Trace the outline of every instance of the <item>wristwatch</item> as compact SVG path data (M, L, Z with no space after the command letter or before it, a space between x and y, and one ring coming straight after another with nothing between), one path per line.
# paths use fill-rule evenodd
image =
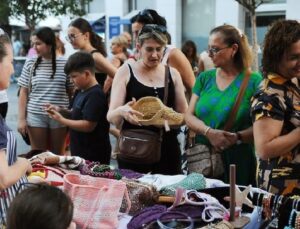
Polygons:
M240 132L236 132L237 138L236 144L238 145L242 144L242 137Z

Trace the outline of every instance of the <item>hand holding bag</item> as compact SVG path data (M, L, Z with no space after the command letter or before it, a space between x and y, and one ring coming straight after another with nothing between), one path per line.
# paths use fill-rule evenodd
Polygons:
M105 229L118 227L118 215L122 202L124 194L125 195L127 206L126 213L129 212L131 205L125 183L117 180L94 177L85 175L71 174L64 175L64 190L70 197L74 205L74 214L73 219L78 227L84 229L97 229L101 228Z
M213 148L203 144L195 144L195 133L191 133L189 129L189 134L194 135L188 139L192 139L191 143L189 144L189 148L185 151L187 158L187 166L189 172L197 172L202 174L206 177L213 178L220 178L224 172L224 167L221 153L216 152ZM249 81L251 72L247 70L234 105L231 111L230 110L229 118L224 126L224 131L229 131L232 127L234 122L241 102Z
M151 164L156 163L160 161L161 153L161 145L163 132L162 129L158 133L150 130L142 129L122 129L120 133L119 144L120 153L118 156L119 159L130 162L135 163ZM163 103L166 104L168 95L168 83L169 67L166 66L165 71L165 79L164 96Z

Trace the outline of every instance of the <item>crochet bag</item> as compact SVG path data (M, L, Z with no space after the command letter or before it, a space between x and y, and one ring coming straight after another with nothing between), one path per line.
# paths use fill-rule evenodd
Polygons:
M222 158L220 153L215 152L213 149L203 144L197 144L192 147L189 148L185 151L187 159L188 171L191 172L195 172L203 174L205 177L216 178L220 178L224 172L224 167Z
M132 107L133 109L138 111L144 115L142 117L138 115L138 119L139 123L146 126L151 125L160 126L164 126L166 121L168 125L174 125L179 126L183 124L184 119L184 115L180 113L175 112L173 109L166 106L162 102L159 98L150 96L149 96L139 99Z
M80 228L97 229L101 228L105 229L116 228L118 227L118 215L122 202L124 194L127 202L127 207L126 212L129 212L131 205L125 183L117 180L93 177L84 175L72 174L68 174L64 176L64 191L69 195L73 202L74 206L74 214L73 218L76 224Z

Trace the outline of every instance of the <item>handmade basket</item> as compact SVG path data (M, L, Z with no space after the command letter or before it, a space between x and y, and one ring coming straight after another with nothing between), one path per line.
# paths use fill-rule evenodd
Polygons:
M105 229L118 227L118 215L124 195L125 195L127 206L126 212L128 213L131 206L126 186L126 184L122 181L115 180L76 174L66 174L64 177L64 190L70 197L74 205L74 221L79 228L86 229L97 229L101 228Z
M138 119L139 123L146 126L151 125L160 126L164 126L166 121L169 126L175 125L178 126L182 125L184 121L184 117L183 114L178 113L171 108L168 107L164 105L160 99L156 97L147 96L140 99L132 106L133 109L138 111L144 115L142 116L138 116Z

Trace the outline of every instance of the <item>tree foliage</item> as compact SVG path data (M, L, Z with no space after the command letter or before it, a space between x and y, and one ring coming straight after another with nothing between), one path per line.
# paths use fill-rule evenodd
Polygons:
M253 54L254 58L253 65L254 70L258 70L258 48L257 35L256 16L256 10L261 4L266 3L272 2L274 0L234 0L236 1L241 5L243 6L246 11L250 14L251 21L252 35L252 40Z
M50 15L58 16L59 15L64 15L69 14L79 16L86 14L85 8L86 4L92 0L11 0L10 2L9 0L10 15L14 16L19 19L25 16L25 23L30 30L34 30L38 22L44 19Z

